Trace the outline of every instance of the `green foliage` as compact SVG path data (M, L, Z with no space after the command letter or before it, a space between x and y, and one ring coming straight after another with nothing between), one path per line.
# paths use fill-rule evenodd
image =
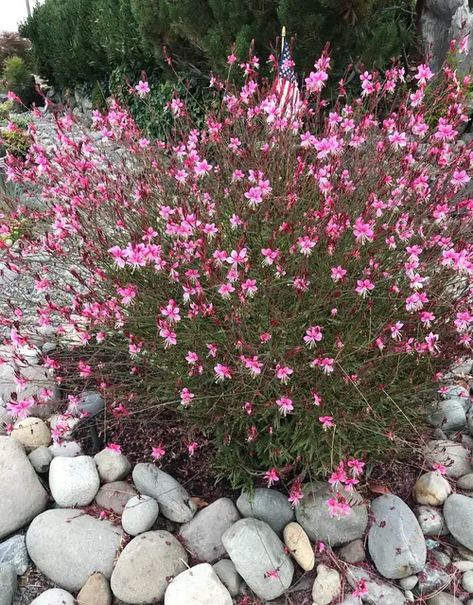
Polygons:
M31 138L25 131L18 128L14 130L0 129L0 156L4 155L7 152L19 158L25 158L31 143Z
M18 56L22 58L26 61L28 60L30 45L29 41L23 38L17 32L0 32L0 69L2 68L6 60L7 59L13 56Z
M0 104L0 122L8 120L11 112L13 108L13 102L11 101L7 101L5 102Z
M5 60L2 77L3 83L6 89L15 92L20 98L24 105L28 106L36 99L35 84L34 78L27 64L24 59L18 56L12 56Z
M282 24L287 26L288 35L294 38L294 52L299 74L306 74L327 41L331 42L336 78L340 77L342 65L359 60L382 68L393 57L402 56L412 40L414 32L414 0L229 0L88 0L47 0L36 7L33 14L20 28L22 34L31 40L39 72L58 87L69 87L85 84L92 86L98 81L105 83L114 70L119 69L135 79L141 69L160 77L171 78L172 73L166 61L165 47L172 58L175 69L195 78L207 77L209 70L219 73L226 73L225 58L233 45L239 58L245 57L252 42L265 67L265 59L274 46Z

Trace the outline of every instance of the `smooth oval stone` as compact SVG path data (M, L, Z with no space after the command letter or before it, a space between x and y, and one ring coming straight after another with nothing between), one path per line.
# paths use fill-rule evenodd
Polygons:
M424 474L419 477L416 482L413 489L413 495L414 499L418 504L438 506L442 504L451 493L451 487L447 480L437 472L433 471Z
M166 591L164 601L164 605L233 605L233 601L229 592L217 575L210 564L203 563L186 570L174 578L169 585Z
M311 540L327 542L333 548L363 537L368 523L368 510L361 497L356 490L345 494L351 505L351 511L349 515L340 518L332 517L327 502L333 495L332 490L326 484L318 483L313 483L305 485L303 491L304 497L296 509L296 516L297 520L307 533Z
M228 554L235 565L237 571L251 589L259 598L269 600L274 599L283 594L289 587L292 581L294 570L292 562L285 550L284 545L271 527L262 521L252 518L246 518L238 521L223 534L222 541Z
M433 426L440 428L445 431L454 431L463 429L466 425L467 420L463 401L456 398L444 400L435 403L432 412L427 418L427 422Z
M53 588L45 591L40 595L32 601L30 605L75 605L76 602L73 596L68 592L62 589Z
M468 549L473 550L473 499L467 496L459 494L453 494L445 501L443 511L446 524L450 532L457 541Z
M300 524L291 521L284 529L284 541L292 556L304 571L309 571L313 569L315 564L315 557L313 548L306 533Z
M236 505L242 516L256 518L261 520L268 524L276 533L281 534L285 526L294 519L294 512L286 496L281 493L269 488L256 488L251 494L247 492L242 492L237 501Z
M124 512L126 505L137 493L133 486L124 481L118 481L104 484L98 491L95 498L97 505L108 510L111 510L117 514L121 515Z
M398 497L394 495L384 495L377 498L372 502L371 510L374 517L374 521L368 533L368 546L369 552L378 571L385 577L391 579L397 579L406 577L421 571L425 565L427 553L424 536L415 516L406 504Z
M122 535L120 529L107 520L101 520L86 514L81 509L50 509L36 517L29 526L26 537L26 545L30 557L41 572L61 587L73 592L80 590L93 572L100 572L108 579L112 572L115 557L121 543Z
M179 484L173 477L157 468L156 466L150 463L138 463L133 470L133 481L138 491L142 494L150 496L156 499L160 507L160 511L163 516L172 521L179 523L185 523L191 520L197 511L197 507L184 487Z
M57 504L62 507L86 506L91 503L100 487L100 482L95 463L92 457L86 456L71 457L54 457L50 464L49 471L49 483L52 495Z
M446 466L446 474L448 477L457 478L469 473L473 472L473 469L470 458L470 452L462 445L453 441L447 440L434 440L428 442L424 450L425 459L430 467L435 463L439 463Z
M395 586L382 581L379 577L372 574L365 569L350 565L347 565L347 580L354 589L360 581L365 578L368 594L363 597L363 602L369 605L405 605L405 595Z
M156 521L159 513L159 506L155 499L148 496L141 495L137 495L128 500L122 515L122 524L123 528L129 535L134 536L150 530Z
M143 603L153 603L161 600L171 579L185 570L187 566L187 552L171 533L163 530L142 533L129 542L120 555L117 562L111 578L111 588L115 597L131 605L139 605Z

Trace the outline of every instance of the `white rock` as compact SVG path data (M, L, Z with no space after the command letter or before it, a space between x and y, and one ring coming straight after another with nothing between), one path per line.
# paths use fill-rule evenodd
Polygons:
M151 529L157 519L159 512L159 506L155 499L148 496L140 495L132 497L126 504L121 519L123 530L130 535L135 536Z
M127 457L122 454L106 448L94 456L99 476L102 482L107 483L113 482L125 479L131 469L131 465Z
M72 433L73 429L80 423L80 419L72 417L68 415L62 414L54 414L48 419L51 429L55 429L59 424L62 428L61 433L61 440L71 440L73 436Z
M45 509L48 499L48 495L39 480L34 469L27 458L24 448L18 441L9 437L0 436L0 540L26 524Z
M454 561L452 565L457 569L460 571L464 572L468 571L473 570L473 561L465 561L461 560L463 561Z
M284 542L292 556L304 571L308 571L312 570L315 564L315 558L314 551L307 534L300 524L291 521L284 529L283 535L284 537Z
M204 563L195 566L183 572L174 578L169 585L166 591L164 599L164 605L233 605L232 597L227 589L220 580L210 564Z
M242 584L242 578L238 573L234 564L230 559L222 559L213 565L213 569L227 589L232 597L236 597L240 592Z
M22 443L27 451L31 451L41 446L48 446L51 442L51 437L50 430L41 418L30 416L16 422L12 431L11 436Z
M94 460L88 456L79 456L74 458L62 457L55 457L50 464L49 475L49 483L52 496L56 503L60 506L65 508L79 506L86 506L92 502L100 487L100 482Z
M44 592L32 601L30 605L75 605L76 602L73 596L68 592L64 590L56 588L52 588Z
M82 449L79 443L75 441L67 441L60 444L53 444L48 448L54 458L59 457L76 457L82 455Z
M418 581L418 580L417 576L413 575L400 579L399 583L401 587L405 590L411 590L417 585Z
M433 440L428 442L424 449L425 458L427 463L431 466L435 463L439 463L446 466L446 474L448 477L457 478L469 473L473 472L473 468L471 463L469 450L462 445L453 441L447 440Z
M424 474L417 479L413 489L413 496L415 501L419 504L437 506L441 506L451 492L451 487L448 481L441 475L437 472L433 471Z
M465 591L469 593L473 593L473 571L470 570L465 572L462 577L462 585Z
M317 575L312 588L312 598L314 602L314 605L329 605L340 592L341 584L340 575L338 571L323 564L317 565Z

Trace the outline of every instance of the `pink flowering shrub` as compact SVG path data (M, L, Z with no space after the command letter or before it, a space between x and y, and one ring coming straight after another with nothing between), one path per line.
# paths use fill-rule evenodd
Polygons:
M45 354L42 362L60 375L74 370L85 388L100 390L117 422L123 414L175 410L176 420L205 432L215 445L215 467L238 485L257 474L273 485L288 474L314 476L333 472L334 482L350 487L362 470L360 459L385 455L411 434L411 424L426 397L455 358L471 354L473 251L472 237L473 201L468 194L473 162L473 149L458 140L466 118L465 97L469 83L447 67L436 81L435 96L424 103L433 74L423 65L408 79L401 67L389 70L383 80L377 73L362 73L360 98L347 99L341 82L339 98L331 106L322 99L330 59L323 54L306 80L306 99L296 115L289 115L258 82L256 60L244 66L245 83L239 92L214 79L215 98L221 100L220 111L208 113L205 127L197 131L187 120L185 104L174 98L168 106L177 121L173 141L146 140L126 111L114 103L106 115L94 113L95 137L84 131L79 141L71 136L77 126L69 115L58 120L56 147L47 150L36 140L25 161L9 158L8 177L44 200L44 206L13 205L0 224L5 238L22 223L42 227L23 229L14 246L3 247L11 271L32 271L39 300L35 310L37 327L55 326L59 334L73 331L84 350L60 362ZM15 347L28 342L29 329L24 308L2 316ZM172 451L173 443L157 444L152 452L156 459ZM47 256L40 269L29 261L40 253ZM146 82L139 82L135 90L146 98ZM61 280L50 275L54 264L61 267Z

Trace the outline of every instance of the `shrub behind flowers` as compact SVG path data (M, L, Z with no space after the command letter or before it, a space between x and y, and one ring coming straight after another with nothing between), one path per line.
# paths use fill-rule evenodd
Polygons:
M44 198L45 209L17 207L1 221L4 235L21 220L46 225L38 234L31 229L4 252L15 271L34 271L35 289L43 295L36 311L38 326L58 325L59 334L73 330L84 349L60 363L45 355L43 362L61 375L74 370L85 387L101 390L115 418L131 413L156 414L171 408L177 420L206 433L216 446L215 468L238 485L259 474L273 484L286 474L325 475L350 456L378 458L403 442L412 432L412 423L442 373L456 357L471 354L473 250L472 237L473 200L467 195L473 160L472 148L457 140L466 120L465 98L469 83L447 67L435 82L435 96L423 104L433 76L427 66L419 66L407 83L403 68L393 67L382 80L377 73L362 73L360 98L347 99L341 82L339 99L330 107L321 99L330 61L324 53L306 80L307 100L294 116L278 108L277 99L258 82L256 58L244 66L245 84L236 92L214 79L215 97L221 99L221 111L209 115L200 131L187 122L185 105L175 96L168 106L176 122L174 141L150 141L143 136L127 113L114 103L106 115L93 114L100 142L84 132L80 141L72 140L73 118L59 118L56 148L47 151L37 140L25 161L9 158L8 175ZM19 309L2 319L16 348L28 343L28 328ZM27 268L39 252L49 257L38 270ZM61 267L62 280L49 277L51 263ZM148 86L142 81L135 89L145 100ZM360 463L352 460L347 467L360 472ZM167 443L159 450L171 452L175 444Z

